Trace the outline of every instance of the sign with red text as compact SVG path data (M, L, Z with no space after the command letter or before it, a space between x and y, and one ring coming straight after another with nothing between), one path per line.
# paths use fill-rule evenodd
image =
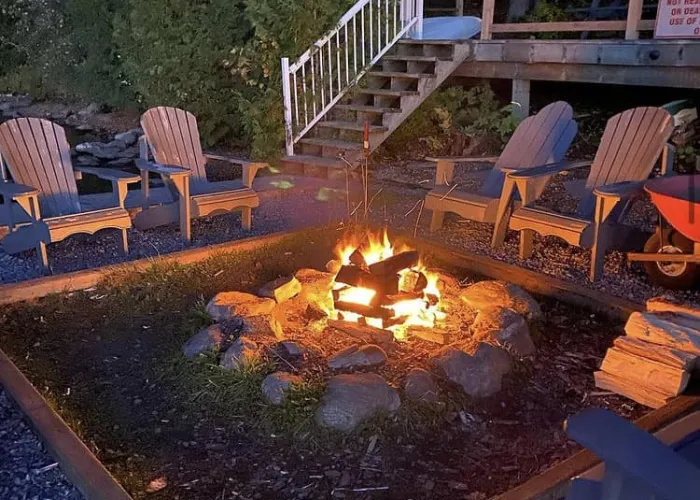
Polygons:
M655 38L700 38L700 0L659 0L655 29Z

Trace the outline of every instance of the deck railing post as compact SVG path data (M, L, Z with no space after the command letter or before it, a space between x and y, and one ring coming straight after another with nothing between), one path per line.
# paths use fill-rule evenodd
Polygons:
M285 133L285 144L286 154L291 157L294 153L294 141L292 125L292 110L289 67L289 59L285 57L281 59L282 82L284 109Z
M639 37L639 24L640 24L643 6L643 0L629 0L628 11L625 34L625 39L630 40L637 40Z
M415 31L419 38L422 36L423 31L424 1L422 0L416 0L416 10L415 14L417 19Z
M481 36L481 40L491 40L491 31L493 22L494 12L495 0L484 0L483 7L482 15Z

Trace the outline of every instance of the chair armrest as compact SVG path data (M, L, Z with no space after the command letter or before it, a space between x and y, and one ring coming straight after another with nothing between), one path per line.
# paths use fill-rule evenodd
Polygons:
M245 186L252 187L252 183L258 171L263 168L269 168L269 164L264 162L253 162L241 159L206 153L204 155L206 159L212 160L223 161L234 164L241 165L243 170L243 182Z
M644 190L645 181L624 181L618 183L602 186L595 188L594 193L597 197L607 198L620 200L638 195L643 194Z
M140 159L136 159L135 162L136 166L142 171L146 171L168 176L188 176L192 173L189 169L172 165L165 165Z
M119 182L125 182L128 184L139 182L141 179L139 175L115 169L77 166L75 170L84 173L94 175L102 179Z
M468 157L446 156L442 156L438 157L425 157L425 160L433 162L450 161L456 163L478 162L482 162L495 163L499 158L498 156L488 157Z
M567 435L591 451L612 467L614 473L620 473L627 478L647 486L661 498L676 499L695 498L700 490L700 470L653 436L645 432L624 419L607 410L599 409L588 409L568 419L566 423Z
M0 195L14 199L29 196L35 196L39 194L38 190L30 186L15 183L11 182L0 182Z
M574 161L565 161L553 163L545 165L522 169L508 173L509 178L516 179L532 179L544 177L550 177L556 174L570 170L586 167L592 165L592 160L578 160Z

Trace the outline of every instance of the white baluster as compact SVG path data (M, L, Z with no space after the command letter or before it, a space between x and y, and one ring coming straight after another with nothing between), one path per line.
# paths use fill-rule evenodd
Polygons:
M416 12L415 14L417 19L416 28L416 34L422 39L423 27L423 0L416 0Z
M321 91L321 109L325 108L325 84L324 82L325 78L323 60L323 51L321 47L318 52L319 56L320 80L320 84L319 84Z
M390 41L389 34L390 28L389 7L389 0L385 0L385 46L389 44L389 39Z
M374 52L373 47L374 49L373 38L373 4L372 0L369 0L369 26L370 58L371 61L374 57Z
M345 67L346 85L350 85L349 70L349 50L348 31L347 22L344 27L344 36L345 38L344 43L345 63Z
M397 25L397 0L393 0L393 30L392 35L395 36L400 30Z
M338 92L342 92L341 73L341 61L340 52L341 50L340 45L339 30L336 33L336 47L337 69L337 76L338 88Z
M304 126L308 125L307 97L306 74L305 67L306 63L301 66L302 72L302 92L303 98L304 120L305 118Z
M311 59L311 82L312 102L313 116L315 117L317 113L316 102L316 95L315 76L316 72L314 62L314 55L312 55L310 61Z
M328 53L328 72L329 94L329 103L333 98L333 73L332 58L331 45L332 37L327 41Z
M299 120L298 97L298 91L297 74L296 70L293 74L293 89L294 99L295 117L295 121L298 129L299 127Z
M357 75L358 70L357 65L357 25L356 21L357 15L353 16L353 58L354 76Z
M293 144L294 146L294 136L292 128L291 103L291 96L289 78L289 58L282 58L281 61L284 107L285 133L286 154L290 156L294 154Z
M377 10L376 8L377 16L377 53L381 52L382 43L381 22L381 0L377 0ZM374 0L369 0L372 1Z
M363 6L361 13L361 31L362 53L362 64L364 68L366 65L366 51L365 44L366 46L365 31L365 11Z

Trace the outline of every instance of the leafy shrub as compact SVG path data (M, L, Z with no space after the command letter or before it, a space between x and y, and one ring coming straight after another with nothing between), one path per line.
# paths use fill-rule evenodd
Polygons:
M488 85L480 85L469 89L455 86L437 90L417 109L409 117L387 140L382 146L382 153L388 156L396 156L402 153L414 154L411 145L418 144L429 153L443 152L457 138L467 138L470 148L474 149L482 143L488 143L487 148L498 148L503 146L517 126L517 120L513 117L510 105L502 105Z
M534 8L519 21L529 23L543 23L571 21L575 18L561 7L555 3L541 0L535 4ZM579 37L579 33L574 33L547 32L543 33L538 33L533 36L539 39L555 39Z

